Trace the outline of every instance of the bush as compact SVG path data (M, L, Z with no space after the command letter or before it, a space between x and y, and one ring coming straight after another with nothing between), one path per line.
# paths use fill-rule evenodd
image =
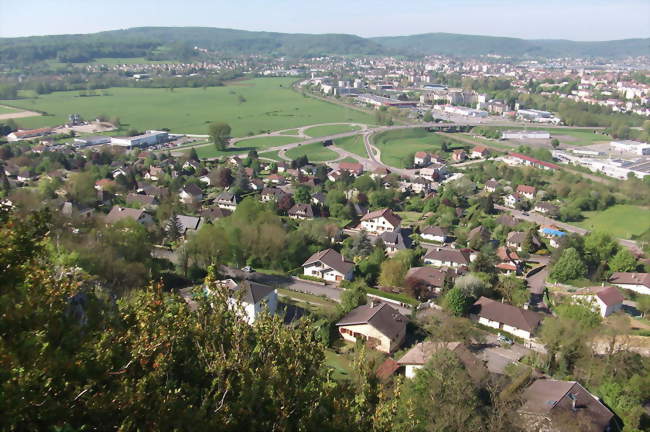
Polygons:
M312 276L302 274L298 274L297 277L301 279L310 281L319 282L325 283L326 281L324 279Z

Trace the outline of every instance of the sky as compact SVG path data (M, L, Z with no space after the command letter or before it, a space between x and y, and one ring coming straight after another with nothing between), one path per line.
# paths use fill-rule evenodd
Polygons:
M650 0L365 0L141 0L0 0L0 37L79 33L86 33L143 26L200 26L296 33L348 33L366 37L373 36L404 35L437 32L517 37L529 39L567 39L585 41L608 40L643 37L650 37Z

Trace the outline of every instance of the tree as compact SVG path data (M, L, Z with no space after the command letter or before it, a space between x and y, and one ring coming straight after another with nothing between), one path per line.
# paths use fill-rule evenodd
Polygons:
M483 248L476 257L475 260L470 263L470 268L472 272L495 273L496 271L495 265L497 260L497 258L494 252L491 248Z
M524 281L513 275L501 275L495 289L507 302L516 306L521 306L528 302L530 295L524 284Z
M521 246L523 252L528 253L533 253L537 250L536 241L535 243L536 238L535 236L534 229L530 229L528 230L527 230L526 234Z
M214 171L215 182L214 180L215 185L221 188L227 188L232 184L233 180L232 172L230 168L220 166Z
M342 315L346 314L357 307L361 305L366 304L367 300L367 286L362 282L352 282L341 294L341 298L340 309Z
M188 160L190 161L194 161L199 162L200 159L196 150L193 146L188 153Z
M379 285L386 287L399 287L403 284L405 275L409 268L407 263L400 259L393 258L383 262L381 265L381 270L379 278Z
M166 235L168 240L172 243L176 242L182 237L183 233L183 227L176 213L173 213L166 225Z
M210 124L208 130L208 134L211 140L214 144L217 150L222 151L226 149L231 133L231 128L228 124L221 122L215 122Z
M459 287L455 286L445 294L443 301L443 307L452 314L456 316L462 316L466 314L470 307L472 303L472 298L465 294Z
M575 248L567 248L562 253L559 259L552 268L548 277L553 281L560 282L566 282L582 278L586 276L587 269L579 254Z
M648 316L649 313L650 315L650 295L642 295L638 296L636 301L637 305L637 308L644 318Z
M431 111L427 111L424 115L423 117L423 121L428 123L433 122L434 119L432 114Z
M67 191L71 198L78 203L89 206L93 205L96 201L95 178L90 172L79 172L71 175L70 178L66 184Z
M459 289L469 298L477 299L481 296L488 294L490 287L484 280L480 278L475 274L470 273L456 278L455 283L455 287Z
M352 244L349 250L348 255L352 258L361 257L365 257L371 254L373 250L373 247L371 242L366 231L362 229L360 233L353 238Z
M621 248L608 262L609 268L611 272L634 272L637 268L637 261L636 259L627 248Z
M554 138L551 140L551 144L554 149L557 149L559 147L560 143L558 139L556 138Z
M302 203L307 204L311 202L311 195L308 187L304 185L299 185L296 189L293 196L295 201L299 203Z
M434 354L426 365L417 371L415 377L407 381L404 385L400 396L398 412L392 430L403 431L471 431L483 430L480 412L481 403L478 395L478 391L468 373L454 353L447 350L441 350Z

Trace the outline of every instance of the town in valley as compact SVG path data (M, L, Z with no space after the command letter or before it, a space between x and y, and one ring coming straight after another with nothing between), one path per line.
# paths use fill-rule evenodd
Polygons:
M580 42L432 33L410 36L361 37L344 34L272 33L202 27L142 27L96 33L0 38L0 430L467 431L650 431L650 38Z

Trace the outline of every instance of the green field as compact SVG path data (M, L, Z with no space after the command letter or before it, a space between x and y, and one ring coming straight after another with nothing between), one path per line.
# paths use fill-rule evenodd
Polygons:
M356 135L354 136L348 137L334 140L334 145L354 154L367 158L368 156L367 151L366 153L363 137L362 135Z
M323 126L318 126L309 128L304 131L306 135L316 138L319 137L332 135L359 130L360 127L353 125L325 125Z
M650 228L650 209L631 205L616 205L604 211L583 212L584 220L575 224L586 229L606 232L615 237L628 239L635 235L640 235Z
M401 168L406 168L409 160L415 152L422 151L426 151L436 153L440 152L442 143L445 138L420 128L402 129L385 132L378 135L374 138L374 144L381 152L381 158L382 162L390 166Z
M289 130L285 130L280 133L283 135L299 135L299 133L298 129L291 129Z
M264 158L269 159L280 162L284 160L279 155L279 151L275 150L277 151L269 151L258 154L260 158Z
M339 157L337 153L323 146L322 143L314 143L292 148L286 152L286 156L292 159L296 159L301 156L306 155L311 162L323 162L333 160Z
M292 78L260 78L246 81L238 81L222 87L159 89L131 88L113 88L97 91L98 96L80 97L78 92L57 92L42 96L10 101L11 105L30 110L47 111L47 116L20 119L19 124L25 128L51 126L64 123L70 113L80 113L84 118L91 119L99 115L118 116L125 127L141 130L169 128L172 132L205 134L209 123L215 121L225 121L231 125L233 136L244 136L270 130L289 129L311 124L343 122L369 123L372 119L370 115L333 104L303 97L291 89Z
M585 146L594 144L600 142L607 142L611 140L611 136L593 132L595 131L591 129L581 129L563 128L551 127L547 128L541 127L483 127L486 129L496 129L500 131L509 130L518 130L522 129L529 130L541 130L550 132L552 139L557 137L561 144L568 146ZM519 140L509 140L503 142L511 142L516 146Z
M243 140L236 143L233 147L240 149L240 151L246 151L254 149L260 151L273 147L289 144L300 141L299 138L280 136L265 136L267 137L262 137Z

